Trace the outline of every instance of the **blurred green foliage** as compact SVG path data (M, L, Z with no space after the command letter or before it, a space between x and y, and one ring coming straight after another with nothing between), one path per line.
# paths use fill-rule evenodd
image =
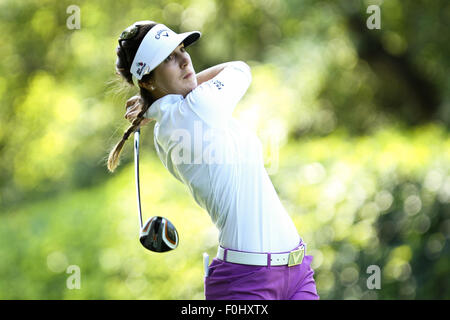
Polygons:
M142 197L145 216L165 215L177 226L181 239L179 249L165 254L151 254L139 245L131 142L125 148L121 165L113 176L106 171L105 158L128 124L123 118L125 101L136 92L114 74L116 39L124 28L138 20L156 20L180 32L196 29L203 32L201 40L189 49L196 72L225 61L244 60L252 67L253 83L233 115L257 133L263 142L267 167L277 191L314 257L315 278L321 299L450 299L450 252L449 248L450 222L450 84L449 76L450 48L444 29L450 17L449 1L367 1L351 0L329 1L262 0L108 1L20 1L4 0L0 2L1 43L0 48L0 270L0 299L203 299L202 251L216 255L217 231L207 215L190 197L187 189L166 171L153 150L153 123L142 129ZM365 24L369 4L381 5L381 30L369 30ZM68 265L81 267L81 290L69 290L66 285ZM370 264L381 267L381 290L369 290L366 283ZM69 5L78 5L81 11L81 29L70 30L66 25Z

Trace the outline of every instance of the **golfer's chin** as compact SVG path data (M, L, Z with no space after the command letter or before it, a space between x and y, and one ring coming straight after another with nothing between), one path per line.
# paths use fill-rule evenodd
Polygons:
M197 87L197 81L192 81L186 85L185 86L182 94L183 96L184 97L185 97L193 90Z

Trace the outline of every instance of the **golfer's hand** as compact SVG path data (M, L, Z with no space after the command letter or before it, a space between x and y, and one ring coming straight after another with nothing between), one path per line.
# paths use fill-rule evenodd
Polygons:
M142 110L143 105L143 101L141 97L139 96L134 96L127 100L126 104L126 108L125 119L127 119L131 124L138 115ZM142 126L152 121L149 119L145 118L141 121L140 126Z

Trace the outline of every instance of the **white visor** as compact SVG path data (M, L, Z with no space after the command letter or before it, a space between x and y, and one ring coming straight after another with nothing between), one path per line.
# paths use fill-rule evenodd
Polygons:
M184 42L184 47L187 47L194 42L201 36L201 32L197 31L189 32L178 34L173 31L163 24L158 24L148 31L148 32L142 41L133 60L130 70L133 76L133 81L137 87L138 86L137 81L142 79L142 77L148 74L167 58L177 46Z

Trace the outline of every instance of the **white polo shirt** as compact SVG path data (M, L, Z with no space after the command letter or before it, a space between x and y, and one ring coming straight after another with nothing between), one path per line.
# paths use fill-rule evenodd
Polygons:
M145 116L156 120L154 131L154 143L159 158L172 175L188 187L196 202L207 211L219 231L219 244L225 248L253 252L278 252L291 250L298 245L300 238L294 224L279 199L265 168L261 143L256 134L232 117L232 112L247 90L252 80L250 69L244 62L232 62L214 78L201 84L185 97L177 94L169 94L159 99L152 104Z

